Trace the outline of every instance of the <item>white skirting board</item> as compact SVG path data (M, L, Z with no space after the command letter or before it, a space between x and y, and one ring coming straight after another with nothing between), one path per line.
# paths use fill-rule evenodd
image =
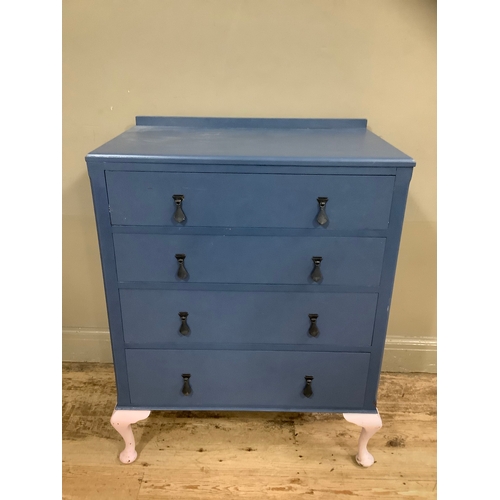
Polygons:
M393 337L387 337L382 368L384 372L416 372L437 373L437 339L430 337ZM62 337L62 361L73 362L93 362L112 363L112 356L109 331L104 329L80 328L63 328Z

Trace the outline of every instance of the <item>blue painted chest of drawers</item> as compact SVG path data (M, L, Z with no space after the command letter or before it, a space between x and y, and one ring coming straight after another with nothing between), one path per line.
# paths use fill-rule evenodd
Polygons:
M302 411L374 413L402 225L414 160L367 130L365 119L254 119L137 117L135 126L86 156L92 188L104 279L117 387L117 410L185 409Z

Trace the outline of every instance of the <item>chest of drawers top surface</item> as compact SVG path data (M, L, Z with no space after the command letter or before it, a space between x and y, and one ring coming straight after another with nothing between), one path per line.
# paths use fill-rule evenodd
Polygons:
M366 129L366 119L268 119L137 117L135 126L87 155L96 215L120 408L250 409L300 411L374 411L404 211L414 160Z
M165 161L176 162L253 164L362 166L393 167L414 167L414 160L367 129L367 121L363 119L272 119L153 117L137 117L135 126L88 154L87 161L99 160L118 161L125 159L129 162L152 162Z

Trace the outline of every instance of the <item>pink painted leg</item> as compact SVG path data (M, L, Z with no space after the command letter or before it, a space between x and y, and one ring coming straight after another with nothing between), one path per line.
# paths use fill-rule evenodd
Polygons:
M121 462L126 464L134 462L137 457L137 453L135 449L135 441L131 424L132 424L145 419L150 415L150 411L142 410L114 410L110 421L112 425L125 441L125 447L119 456Z
M378 412L374 414L358 413L347 413L343 414L344 418L349 422L362 427L362 428L358 444L358 453L356 456L357 463L365 467L370 467L374 462L374 457L368 452L367 447L368 442L373 435L382 427L382 421Z

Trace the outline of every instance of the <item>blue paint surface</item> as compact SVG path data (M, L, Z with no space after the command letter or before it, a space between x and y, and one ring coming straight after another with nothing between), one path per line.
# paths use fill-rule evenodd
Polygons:
M357 120L323 121L296 121L293 125L288 121L277 123L273 120L244 121L244 126L231 126L227 120L212 120L204 124L197 119L171 119L156 121L161 125L137 125L88 154L87 159L142 161L177 161L184 158L192 162L230 162L272 164L319 164L332 165L413 167L414 160L366 129L366 122Z
M211 409L281 411L374 412L406 201L414 160L366 129L366 120L237 119L158 117L138 117L136 126L87 155L97 224L117 386L118 408ZM182 207L187 219L180 224L173 219L175 204L172 195L183 194ZM318 197L327 197L327 225L317 224ZM317 284L311 278L314 257L322 256L320 267L322 278ZM184 264L190 276L179 280L177 254L185 254ZM181 335L179 312L188 312L189 336ZM313 376L313 398L302 395L306 376ZM318 337L309 336L310 314L317 314ZM190 373L191 396L182 395L183 374Z
M177 277L178 264L175 255L180 254L186 255L184 264L189 274L188 283L239 283L331 285L378 286L381 274L385 242L385 238L351 238L323 237L319 238L268 236L219 236L195 235L131 234L122 233L114 235L118 280L122 282L137 281L184 282ZM323 279L321 283L314 283L310 276L314 267L312 256L322 256L321 269Z
M267 408L324 408L326 412L338 408L362 408L366 385L369 354L356 353L262 351L198 351L142 350L126 350L130 382L131 404L135 406L151 405L155 406L196 407L202 409L221 407L236 409L240 407ZM305 376L313 376L313 395L310 399L302 395L302 391L305 385ZM181 391L183 384L182 374L190 374L191 396L184 396Z
M241 344L270 343L316 346L371 347L377 297L376 293L349 293L259 292L213 291L209 293L202 291L121 289L120 296L123 312L124 342L138 345L175 343L185 348L191 348L193 343ZM191 332L188 337L178 333L181 323L178 313L183 311L189 312L187 320ZM317 325L320 333L316 338L308 334L310 323L309 314L318 314Z
M279 175L190 173L124 172L111 171L106 174L112 223L116 225L143 225L180 227L173 217L176 208L172 195L183 194L182 208L187 217L181 226L190 227L318 228L318 230L365 229L387 229L395 176L375 176ZM329 220L328 224L321 226L316 220L319 210L318 197L327 197L326 212Z

